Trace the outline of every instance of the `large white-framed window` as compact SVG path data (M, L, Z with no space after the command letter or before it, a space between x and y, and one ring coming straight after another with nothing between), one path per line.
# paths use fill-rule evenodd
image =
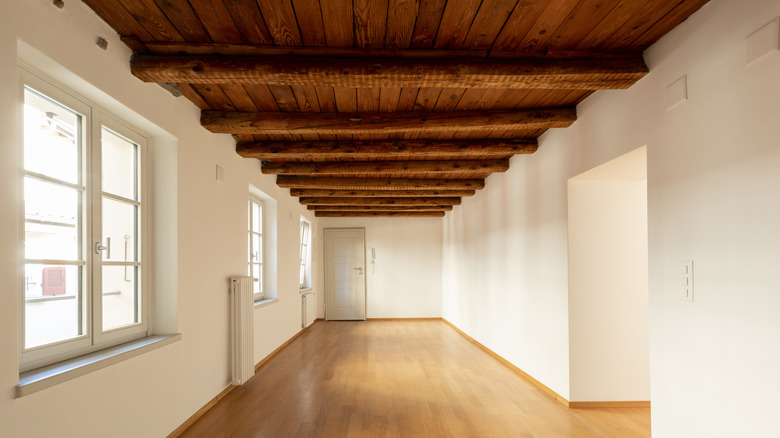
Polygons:
M300 223L300 258L299 285L301 290L309 289L311 286L311 224L309 221L302 217Z
M264 299L264 240L263 228L264 224L263 215L263 201L251 194L249 198L248 233L248 275L252 278L253 284L254 300L257 301Z
M20 370L24 371L146 336L148 332L148 308L149 296L146 269L148 262L146 191L144 176L147 139L138 130L65 88L20 67L20 99L22 103L21 184L24 254L23 285L20 314Z

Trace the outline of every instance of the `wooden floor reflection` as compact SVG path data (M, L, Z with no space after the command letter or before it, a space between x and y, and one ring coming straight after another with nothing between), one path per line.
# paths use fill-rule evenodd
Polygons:
M650 436L650 408L592 409L568 409L553 400L470 342L440 320L410 321L317 322L273 358L244 387L236 388L186 431L181 437L497 437L532 438L584 437L612 438L645 438Z

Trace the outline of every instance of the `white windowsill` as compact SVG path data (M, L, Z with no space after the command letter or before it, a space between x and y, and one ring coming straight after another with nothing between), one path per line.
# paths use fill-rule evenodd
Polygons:
M181 334L172 334L170 335L156 335L129 342L65 361L23 373L19 377L19 383L16 387L16 398L20 398L25 396L84 375L164 346L181 340Z
M309 288L300 289L299 293L302 295L307 295L311 293L313 293L313 288L309 287Z
M267 298L269 299L264 299L255 301L254 304L254 308L256 309L260 307L263 307L278 301L278 298Z

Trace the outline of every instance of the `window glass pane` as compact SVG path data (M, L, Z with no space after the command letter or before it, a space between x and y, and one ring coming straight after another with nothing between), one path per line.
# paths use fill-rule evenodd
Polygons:
M25 349L74 338L83 335L85 331L84 310L84 302L81 290L81 280L82 266L62 266L25 264L25 313L24 317L25 325Z
M64 106L25 87L24 94L24 161L26 170L42 174L75 184L79 184L80 156L80 136L81 116Z
M253 293L262 293L262 264L252 264L252 272L251 276L253 277Z
M103 226L102 230L103 234L102 245L110 248L102 252L103 260L110 261L138 261L136 244L137 240L136 236L137 230L136 224L137 212L137 206L103 197Z
M300 267L299 283L300 285L304 285L305 277L305 264L301 264Z
M80 226L79 201L81 197L81 192L75 189L45 182L26 176L24 184L25 222L25 258L33 259L79 260L79 244Z
M102 299L103 321L103 331L139 322L140 292L137 286L137 266L103 266L102 273L103 295Z
M263 263L262 244L262 236L257 234L252 234L252 243L253 255L252 262L259 263Z
M136 186L136 163L137 145L119 136L104 127L102 129L102 191L138 201Z
M259 233L262 233L262 205L252 202L252 217L253 221L252 226L252 231Z

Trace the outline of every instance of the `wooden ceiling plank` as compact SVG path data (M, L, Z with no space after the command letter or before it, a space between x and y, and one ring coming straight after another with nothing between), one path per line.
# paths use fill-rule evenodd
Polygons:
M469 31L464 40L461 49L481 49L486 50L490 48L511 14L519 0L484 0L480 6Z
M519 2L514 9L506 23L491 47L491 50L511 52L517 51L525 37L533 26L536 21L540 18L549 2L546 0L529 0Z
M315 86L310 85L305 86L292 86L291 88L299 108L303 112L320 112L321 110Z
M334 88L334 93L337 109L339 113L352 113L357 112L357 88L339 87Z
M162 41L186 41L153 0L125 0L122 3L133 16L149 33L155 40Z
M152 41L155 39L142 24L121 4L117 2L102 2L88 1L87 5L122 36L125 37L131 36L136 37L143 41Z
M177 88L182 92L182 95L195 104L199 109L204 110L212 109L208 103L205 100L193 87L188 84L177 84Z
M279 175L276 182L279 187L286 188L317 189L362 190L481 190L484 186L484 180L480 179L475 180L451 179L426 179L404 178L343 178L296 176Z
M319 3L308 0L292 0L292 4L302 41L305 46L315 47L326 46L327 43L323 26L322 12Z
M438 160L416 161L387 161L353 162L346 163L340 162L315 162L311 163L291 162L263 162L261 171L265 174L308 175L314 176L324 174L332 175L361 173L372 174L378 176L388 174L423 173L431 176L456 172L506 172L509 167L509 159L501 160Z
M637 14L632 16L620 27L597 47L606 51L614 51L626 46L661 20L667 13L673 9L676 5L672 4L660 5L655 5L647 2Z
M192 7L212 39L216 43L244 44L246 41L237 27L232 16L222 0L189 0Z
M433 47L437 49L457 49L461 47L472 24L481 4L481 0L464 0L456 2L448 2L444 10Z
M280 109L273 94L267 85L260 84L256 85L245 86L245 90L259 111L279 111Z
M388 48L409 48L410 46L416 20L421 3L417 0L390 0L388 6L387 26L384 46Z
M333 47L353 47L354 43L354 30L352 0L320 0L323 22L326 37L327 45Z
M241 111L258 111L258 109L242 85L230 85L226 84L221 86L224 93L232 103L236 110Z
M446 4L448 0L421 0L415 24L410 47L415 48L432 48L434 44L437 33Z
M415 102L420 91L420 87L409 86L411 87L403 87L399 96L395 111L402 112L406 112L413 111Z
M212 42L211 38L205 28L187 0L155 0L157 5L168 18L184 39L189 42Z
M230 7L229 12L237 29L243 37L245 43L252 44L272 44L273 41L257 3L255 0L229 0Z
M387 26L388 0L353 0L353 6L355 34L355 45L358 47L384 47Z
M230 111L201 111L201 125L213 133L286 134L322 133L329 134L356 134L425 131L423 132L462 131L467 132L496 129L526 129L544 127L569 127L576 119L576 108L552 108L527 111L476 111L444 112L346 113L253 113Z
M399 101L402 88L398 87L382 87L380 89L379 112L396 112Z
M288 46L300 46L302 41L297 20L290 0L256 0L261 12L270 35L275 45Z
M434 197L430 198L424 197L403 197L399 198L389 197L365 197L367 198L354 197L336 198L332 197L316 198L302 197L298 199L302 205L371 205L378 206L382 205L387 206L419 206L426 205L430 206L453 205L461 205L461 197Z
M279 142L268 141L260 142L241 142L236 145L236 152L243 157L259 159L265 161L300 161L301 156L313 160L325 161L340 158L349 158L354 160L387 159L397 155L411 156L415 159L481 159L487 156L508 156L534 153L538 147L536 139L522 139L518 140L498 140L438 141L434 140L402 141L380 140L376 141L347 141Z
M191 86L204 100L208 105L211 110L231 111L235 111L235 107L219 85L201 85L195 84Z
M428 87L424 88L420 88L415 100L413 111L432 111L435 107L438 100L443 90L442 88L433 88Z
M645 32L623 49L624 52L641 52L654 43L664 35L682 22L708 2L710 0L697 0L693 1L685 1L681 2L672 10L663 17L663 23L658 23Z
M379 211L348 212L346 211L342 212L332 211L318 211L314 213L316 217L443 217L446 212L426 212L422 211L418 212L410 211L401 211L397 212Z
M278 107L282 112L288 112L295 113L300 111L295 95L292 90L291 86L277 85L269 85L268 87L275 100Z
M390 86L394 87L473 88L591 89L627 88L645 75L648 70L640 56L628 59L548 59L509 60L505 59L460 60L444 59L423 61L403 59L348 59L284 57L269 58L214 56L179 56L135 55L131 61L131 69L134 75L147 82L225 83L332 86L348 88Z
M621 0L582 0L574 9L570 14L564 25L559 26L550 39L548 47L555 49L568 49L576 46L583 36L589 33L619 4Z
M438 206L434 205L430 206L419 206L415 205L411 206L399 206L395 205L391 206L378 206L356 205L339 205L335 206L329 205L308 205L306 210L313 211L451 211L454 207L449 205L443 206Z
M593 49L598 47L642 9L644 2L631 2L621 1L597 26L579 40L578 44L572 49L577 50L586 50Z
M434 111L447 112L455 110L458 104L466 91L466 88L443 88L434 108Z
M581 0L559 0L550 2L542 14L530 29L523 40L521 40L516 50L520 51L535 52L544 52L547 48L549 39L567 18Z
M296 189L294 188L290 190L290 196L301 197L452 197L475 196L475 190L340 190L318 189Z

